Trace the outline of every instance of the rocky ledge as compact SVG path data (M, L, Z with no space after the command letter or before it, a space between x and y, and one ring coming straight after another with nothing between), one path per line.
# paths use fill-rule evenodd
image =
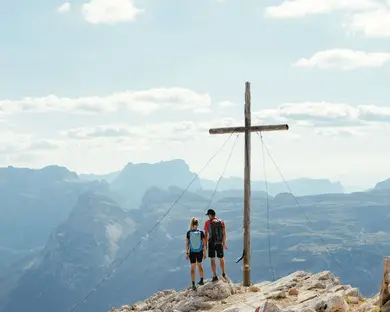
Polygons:
M299 271L274 282L264 282L253 285L247 288L226 280L221 280L215 283L207 281L205 285L200 287L195 291L190 289L178 292L172 290L160 291L144 301L136 303L130 306L123 306L119 308L112 308L111 312L145 311L152 312L187 312L198 311L221 312L255 312L257 308L266 306L265 312L348 312L353 311L370 312L379 311L378 303L379 295L369 299L361 297L358 289L348 285L342 285L339 279L327 271L315 274Z

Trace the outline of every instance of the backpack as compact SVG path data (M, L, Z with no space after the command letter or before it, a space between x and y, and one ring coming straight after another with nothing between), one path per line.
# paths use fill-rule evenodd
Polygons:
M189 234L190 251L193 252L201 252L203 249L203 243L200 230L191 230Z
M223 226L221 220L217 219L213 219L211 222L210 226L211 228L211 241L215 244L222 244L223 240Z

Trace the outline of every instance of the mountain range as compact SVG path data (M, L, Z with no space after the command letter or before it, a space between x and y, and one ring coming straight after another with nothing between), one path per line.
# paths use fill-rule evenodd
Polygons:
M112 183L113 187L121 192L124 187L133 191L133 198L135 194L144 193L144 188L150 186L151 181L155 180L153 186L164 188L168 185L184 186L182 182L191 180L191 176L195 176L195 173L191 173L187 164L181 160L174 160L172 161L162 162L154 164L134 164L130 163L124 167L121 171L114 172L103 175L87 174L79 174L80 179L86 181L105 181ZM301 196L330 193L344 193L344 186L339 182L332 182L327 179L320 179L300 178L288 181L289 186L294 194ZM218 190L224 191L237 190L242 190L244 185L243 179L238 177L232 177L226 178L222 177L218 183ZM197 191L201 189L204 190L214 190L217 186L217 181L205 179L197 178L192 189ZM284 182L267 182L268 193L274 196L280 193L287 192L288 190ZM251 181L251 189L257 191L262 191L266 190L266 181ZM178 172L180 175L172 175L171 172ZM133 178L136 176L140 177L138 181Z
M15 312L26 310L67 312L98 286L96 290L79 308L83 312L108 311L110 307L143 299L160 289L184 287L188 282L188 264L184 256L184 237L191 217L196 216L204 222L204 214L210 203L227 225L229 247L226 257L229 276L236 281L241 280L241 265L233 262L242 254L242 180L235 178L223 179L214 195L216 183L198 178L181 159L153 164L129 164L120 171L106 175L79 175L62 167L51 166L38 170L8 167L0 169L0 191L2 202L0 209L0 311ZM381 259L387 246L390 193L390 180L378 183L371 191L343 194L343 185L325 180L300 179L288 182L295 196L282 190L282 183L273 183L268 194L263 191L261 181L254 181L252 191L252 272L254 281L281 276L302 269L314 271L329 269L341 276L347 282L359 286L364 293L371 294L381 273ZM182 195L191 180L195 180L189 190ZM206 274L210 275L208 260L205 265ZM272 239L269 253L268 238ZM268 231L268 209L270 214Z

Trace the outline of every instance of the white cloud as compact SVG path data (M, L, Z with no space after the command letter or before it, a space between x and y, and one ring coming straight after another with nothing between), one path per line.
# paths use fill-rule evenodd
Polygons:
M316 134L320 136L331 137L337 137L348 138L356 136L361 135L361 133L353 129L335 128L320 128L315 131Z
M185 120L178 122L170 122L130 124L113 124L84 126L71 129L60 132L58 137L51 139L41 138L37 140L33 132L27 134L16 134L9 131L0 132L0 153L18 155L25 153L36 154L49 153L60 153L64 152L63 146L72 147L72 151L86 148L109 149L113 148L121 151L156 148L189 142L202 142L208 137L210 128L238 126L244 125L244 120L240 118L217 118L204 121ZM253 112L253 125L287 123L291 126L291 135L298 135L300 130L312 127L317 135L326 136L345 136L358 134L357 129L379 129L379 125L390 125L390 107L370 105L360 105L354 106L344 103L314 102L300 102L296 103L285 103L276 108Z
M269 109L257 112L253 112L253 124L266 124L287 123L296 127L313 127L317 129L328 128L334 128L319 131L321 135L330 135L336 132L344 135L357 133L354 129L371 125L377 125L380 123L390 123L390 107L383 107L372 105L362 105L354 106L343 103L313 102L302 102L300 103L288 103L281 105L275 109ZM208 135L208 130L212 128L238 126L244 125L244 121L234 118L222 118L206 121L197 122L191 121L154 123L137 126L125 124L112 124L88 127L81 127L64 131L61 134L73 140L86 140L93 141L97 140L115 143L121 143L128 141L139 145L172 142L184 142L202 138Z
M372 105L360 105L354 106L344 103L314 102L302 102L298 103L289 103L283 104L275 109L270 109L258 112L254 112L254 118L258 120L272 120L272 122L278 122L297 123L302 126L329 127L342 127L351 126L359 127L368 125L372 123L390 123L390 107L383 107Z
M0 100L0 112L5 113L32 112L39 112L58 111L63 112L86 113L91 114L105 112L113 112L127 110L146 115L163 108L181 111L190 110L200 112L208 109L211 104L211 97L207 94L200 94L188 89L178 88L157 88L143 91L127 91L100 97L95 96L74 98L62 98L52 95L39 98L32 98L28 97L21 100Z
M17 134L11 131L6 130L8 131L1 131L0 134L0 154L10 154L19 152L25 149L30 143L30 137L29 135L25 135Z
M258 112L253 112L253 125L287 123L295 127L314 127L318 135L331 136L338 134L345 136L358 134L356 128L386 123L390 123L390 107L382 107L371 105L363 105L353 106L343 103L313 102L305 102L301 103L286 103L275 109L269 109ZM209 128L240 126L244 125L244 121L234 118L222 118L206 121L197 122L191 121L154 123L137 126L125 124L112 124L88 127L81 127L64 131L60 133L73 140L97 141L114 144L127 142L137 146L153 146L157 144L183 143L198 139L203 140L204 137L209 135Z
M69 138L79 140L93 140L97 139L110 140L114 140L120 138L125 138L131 141L139 140L143 142L147 141L152 142L186 141L189 141L201 136L208 135L209 128L224 127L243 124L243 121L239 121L233 118L220 118L222 119L213 120L206 122L180 121L181 122L168 122L147 124L139 126L135 126L124 124L113 124L88 127L81 127L64 131L61 133Z
M240 126L244 126L244 120L242 119L238 119L230 117L222 117L224 118L220 118L208 121L200 122L196 123L196 127L199 133L204 133L208 134L209 129L212 128L227 127Z
M350 30L354 33L360 33L367 37L386 37L390 36L390 4L387 8L385 7L375 10L371 10L363 12L356 13L349 17L346 22L344 26Z
M122 22L133 21L142 13L145 11L136 7L132 0L91 0L82 6L82 13L86 21L93 24L107 24L111 25Z
M322 51L315 53L310 59L303 58L294 63L293 66L302 67L306 67L311 68L316 67L322 69L326 69L335 68L345 70L349 70L357 68L370 67L382 67L386 63L390 61L390 53L370 53L362 51L357 51L346 49L334 49L330 50Z
M119 170L127 163L154 162L176 158L185 159L193 171L198 171L225 141L229 135L209 135L208 128L244 125L240 113L234 118L219 119L208 114L209 119L200 121L189 119L183 122L143 123L146 121L153 122L151 118L144 118L138 123L113 124L118 121L108 118L107 125L92 124L86 125L80 117L71 122L75 128L62 132L56 138L53 130L48 138L42 137L42 132L34 133L34 127L26 135L0 131L0 162L5 166L11 164L17 166L40 167L50 164L62 165L77 171L103 173ZM290 179L303 176L335 178L340 174L340 170L355 172L354 179L366 173L371 180L383 173L389 150L386 141L384 127L390 127L390 109L386 107L367 105L354 106L343 103L306 102L304 103L287 103L275 108L254 112L253 122L262 124L287 123L291 126L290 131L274 134L264 133L267 144L286 177ZM242 175L244 141L242 134L238 141L226 174L236 176ZM206 171L207 177L217 179L221 173L234 142L233 137L224 149ZM256 161L256 155L261 155L261 141L255 134L252 148L253 158L253 172L256 179L260 179L262 172L262 161ZM376 159L367 167L360 166L368 159ZM279 180L276 170L269 178ZM324 159L319 167L317 159ZM23 127L14 127L20 132ZM349 139L358 135L360 139ZM289 155L285 158L287 149Z
M34 164L46 165L56 163L61 160L64 154L69 153L69 149L63 149L63 147L69 147L70 141L61 140L60 138L52 139L47 139L39 137L33 133L33 128L32 131L28 133L18 133L7 130L8 131L0 131L0 162L1 166L6 166L10 165L19 166L26 166L30 167Z
M379 3L375 0L284 0L281 4L274 6L270 6L266 8L265 13L267 17L274 18L298 18L303 17L308 15L329 13L333 11L350 10L354 11L361 10L365 10L375 8L379 6Z
M57 10L57 12L63 14L69 12L71 8L71 4L70 2L66 2L62 4Z
M360 119L371 122L390 122L390 107L381 107L373 105L363 105L365 106L360 106L358 107Z
M56 150L60 148L61 144L60 142L53 140L43 139L39 139L41 140L34 140L27 148L27 150L32 151L38 152L41 151Z
M266 7L265 12L266 17L279 19L300 18L313 15L325 14L337 11L347 12L346 19L343 25L349 32L362 34L367 37L386 37L390 36L390 1L380 0L293 0L286 0L277 5Z
M75 149L85 148L97 150L136 151L138 153L142 150L152 150L169 152L170 149L176 147L182 147L186 144L195 144L209 139L210 135L208 129L216 127L224 127L228 126L239 125L243 123L233 118L224 118L203 122L186 121L176 122L151 123L143 125L135 126L127 124L112 124L88 127L81 127L61 132L63 136L62 140L70 142L70 146L75 146Z
M200 108L194 109L194 112L197 114L207 114L211 112L210 108L204 107L205 108Z
M36 139L32 134L16 133L8 130L6 131L0 131L0 154L6 155L13 154L18 154L26 152L44 152L48 150L53 150L57 149L61 146L61 142L55 140L41 139Z
M145 143L155 142L153 143L161 142L184 141L193 139L197 133L197 127L195 123L191 121L181 121L183 122L169 123L162 123L148 124L141 126L132 126L124 124L103 125L92 127L82 127L62 132L71 139L82 140L97 140L114 141L119 138L127 139L133 142ZM116 142L120 143L123 141L119 140Z
M235 105L233 102L229 101L221 101L223 102L219 102L218 105L219 107L228 108L226 107L231 107Z

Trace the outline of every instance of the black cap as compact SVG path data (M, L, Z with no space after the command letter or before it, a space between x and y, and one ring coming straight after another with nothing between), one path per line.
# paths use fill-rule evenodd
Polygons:
M206 215L210 215L215 216L216 214L214 210L212 209L208 209L207 213L206 214Z

